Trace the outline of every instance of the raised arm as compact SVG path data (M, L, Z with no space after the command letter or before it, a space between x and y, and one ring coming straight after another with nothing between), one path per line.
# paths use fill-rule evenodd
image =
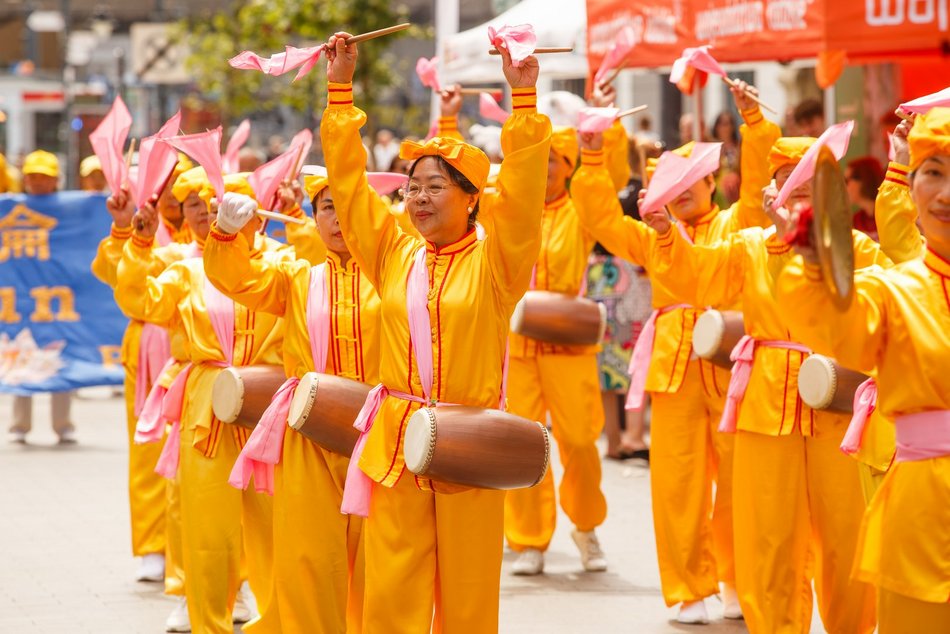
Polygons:
M143 237L134 234L126 243L118 265L117 282L115 289L115 299L120 309L131 318L164 326L175 317L187 283L185 266L178 264L170 266L157 277L150 275L150 267L153 237Z
M916 224L918 212L911 196L909 185L909 171L910 156L907 136L912 125L912 121L904 121L896 127L891 139L894 152L894 160L888 164L885 180L880 187L875 202L875 220L878 230L881 247L894 262L903 262L920 257L924 250L924 240Z
M764 118L757 104L746 95L744 82L739 82L731 90L744 122L740 129L741 138L740 167L740 196L735 207L735 222L734 231L754 226L767 227L773 223L763 211L762 199L762 190L771 182L771 176L768 172L768 154L775 142L781 135L781 130L776 124Z
M710 245L693 245L675 228L671 227L656 239L651 272L654 280L669 290L683 302L696 306L715 306L732 304L738 299L743 290L746 268L749 264L749 249L766 248L765 240L760 229L751 229L732 234L726 240Z

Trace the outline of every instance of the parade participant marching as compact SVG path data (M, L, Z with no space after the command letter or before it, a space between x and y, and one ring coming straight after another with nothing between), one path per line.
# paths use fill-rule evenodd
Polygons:
M670 289L655 279L652 256L657 235L643 223L624 216L605 165L603 147L598 135L582 134L582 165L571 186L580 221L609 252L644 267L651 278L655 311L639 339L633 354L634 369L627 408L641 408L644 390L652 397L651 452L651 484L655 532L662 589L667 606L680 604L678 621L688 623L709 622L703 599L718 593L723 583L724 614L729 618L742 618L735 589L732 514L732 438L715 432L724 406L729 372L691 354L693 327L704 305L736 310L740 308L735 301L695 303L678 299ZM742 126L742 184L740 200L726 211L713 204L714 174L695 174L691 187L668 205L686 237L697 244L711 244L745 227L769 224L761 206L761 190L769 182L764 161L779 132L777 126L766 120L745 93L742 83L732 91L746 124ZM674 152L688 158L694 146L690 143Z
M818 351L833 355L844 366L865 372L876 371L879 410L896 425L897 451L895 460L864 516L853 569L856 578L878 586L879 633L950 631L950 375L942 371L950 357L950 109L935 108L917 118L908 137L910 154L910 191L927 245L922 255L887 270L860 272L854 277L855 291L849 306L842 311L832 301L813 250L800 249L804 258L795 257L787 264L778 282L778 302L799 308L786 316L793 333ZM907 231L916 231L912 218Z
M712 244L693 244L672 227L664 212L658 210L643 217L659 233L654 250L653 277L678 300L699 306L731 304L741 300L746 335L732 353L735 364L719 431L734 434L733 483L733 522L737 592L750 633L807 632L811 622L812 580L814 576L818 607L826 630L835 633L872 632L875 624L874 598L870 586L848 578L864 504L857 464L838 450L850 418L827 410L813 410L803 403L797 389L799 367L811 351L790 336L787 316L799 308L777 302L775 295L776 276L791 254L791 248L771 229L747 228ZM815 138L779 138L768 155L769 174L782 186ZM855 265L891 264L871 239L859 233L855 241ZM810 181L792 191L789 205L810 200ZM770 200L765 209L775 221Z
M504 492L474 489L447 495L448 485L406 473L403 451L406 420L424 404L456 404L491 408L499 406L509 317L528 286L540 243L540 219L544 197L543 175L549 154L550 123L535 111L538 63L530 56L515 68L506 50L502 50L504 72L514 92L514 111L502 135L506 158L500 174L493 227L484 240L476 239L474 222L489 167L488 157L474 146L437 137L423 144L404 142L400 156L413 161L406 193L408 212L425 241L407 236L368 185L360 133L366 115L353 105L352 81L357 57L357 46L344 44L345 33L337 33L328 43L329 103L322 120L321 133L331 191L343 236L353 257L382 299L380 385L371 393L358 422L365 432L352 459L344 499L344 510L369 515L364 524L366 575L363 631L370 634L418 633L431 628L447 634L497 632L502 545Z
M242 539L247 561L247 577L264 609L270 585L272 540L270 499L256 493L235 491L227 485L228 473L248 435L247 430L226 427L212 415L211 386L221 369L230 365L279 364L283 330L281 321L271 315L255 313L233 303L206 281L200 256L212 219L211 188L207 185L198 192L190 187L182 202L196 241L191 257L171 265L157 276L150 275L149 266L153 242L160 223L157 212L149 205L138 211L132 225L138 224L125 248L118 267L116 302L130 317L162 325L177 317L188 338L189 362L169 389L162 412L173 422L158 465L164 476L180 478L181 528L187 607L193 632L233 632L232 611L241 582ZM253 257L287 258L289 252L261 254L262 240L253 234L260 222L247 225L248 239L256 242Z
M287 425L290 403L300 378L308 372L327 373L374 385L379 379L379 297L350 255L342 236L326 177L306 176L304 187L313 205L318 234L326 248L325 261L316 266L303 259L279 263L260 258L254 259L241 230L258 209L254 199L229 194L223 201L204 254L205 269L209 279L230 298L252 310L274 314L284 319L283 367L288 379L255 429L237 461L230 481L245 488L254 462L274 465L274 576L269 605L258 622L246 627L246 631L294 634L359 632L361 627L364 568L361 537L362 518L339 513L349 459L322 448Z

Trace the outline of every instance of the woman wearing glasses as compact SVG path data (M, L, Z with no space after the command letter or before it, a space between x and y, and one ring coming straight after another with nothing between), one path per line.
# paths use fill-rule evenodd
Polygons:
M477 633L497 631L504 492L473 489L451 495L443 494L449 486L407 473L402 452L407 419L424 404L457 404L491 408L499 406L509 318L513 308L528 287L533 263L538 255L545 172L550 143L550 122L535 110L538 62L531 56L515 68L506 50L502 52L504 72L513 90L514 112L502 132L506 158L499 178L493 230L484 241L477 240L474 228L480 196L488 175L489 160L478 148L454 140L435 138L424 144L404 143L400 155L413 161L406 193L408 212L424 242L405 234L367 183L360 130L367 117L353 105L352 81L357 57L357 46L344 44L345 33L338 33L328 43L329 104L323 116L321 133L331 190L343 236L351 253L382 299L380 384L371 394L357 423L365 432L352 459L344 496L344 511L369 516L363 525L367 566L362 632L394 634L429 631L435 617L434 631Z

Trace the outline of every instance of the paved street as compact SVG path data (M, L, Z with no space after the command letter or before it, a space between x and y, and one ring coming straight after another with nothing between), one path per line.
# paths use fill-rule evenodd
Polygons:
M48 422L49 399L37 398L34 428L26 447L0 443L0 506L0 634L64 633L126 634L163 632L164 620L174 603L161 594L159 585L132 582L135 565L129 554L125 469L126 441L120 399L74 400L74 416L78 429L79 446L58 448ZM721 610L717 600L707 601L715 623L707 628L674 624L675 611L664 608L660 593L650 515L649 482L647 469L609 462L604 465L604 483L611 511L606 524L599 530L611 569L605 574L583 574L564 516L547 559L546 575L534 578L515 578L506 571L514 557L508 552L502 586L501 631L508 634L581 633L746 632L743 624L719 620ZM9 397L0 396L0 420L6 421L11 405Z

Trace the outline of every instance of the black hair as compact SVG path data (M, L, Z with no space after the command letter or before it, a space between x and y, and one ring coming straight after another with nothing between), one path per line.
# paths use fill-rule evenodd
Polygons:
M479 193L479 189L463 174L456 168L449 163L441 156L432 156L437 162L441 171L445 173L452 182L466 193L470 195ZM469 225L474 225L479 212L480 201L476 200L474 208L469 217ZM413 162L408 172L408 176L411 180L415 169L421 159L427 157L421 157Z
M797 125L801 125L811 120L816 117L824 117L824 108L821 101L813 99L806 99L799 103L794 109L793 114L793 118Z

